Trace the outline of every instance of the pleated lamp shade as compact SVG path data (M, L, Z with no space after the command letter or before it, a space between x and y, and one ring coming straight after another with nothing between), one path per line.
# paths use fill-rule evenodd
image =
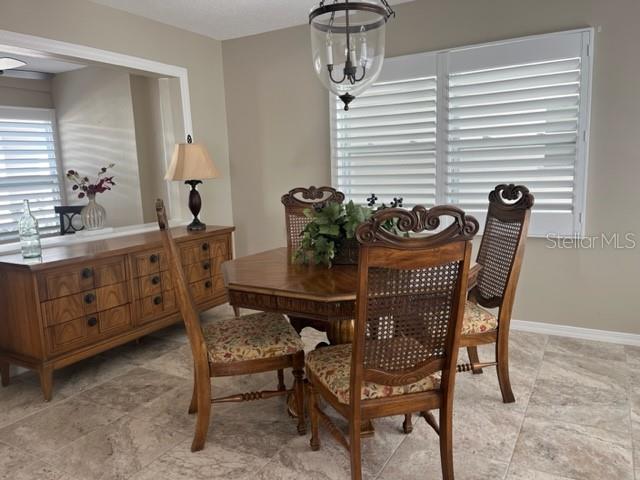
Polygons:
M180 180L197 180L219 178L220 174L204 145L197 143L183 143L176 144L170 165L165 176L165 180L179 181Z

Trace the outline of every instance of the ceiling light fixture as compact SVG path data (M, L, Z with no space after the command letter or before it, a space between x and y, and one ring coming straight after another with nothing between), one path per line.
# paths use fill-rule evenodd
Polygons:
M14 58L8 57L0 57L0 72L7 70L21 67L26 65L26 62Z
M349 110L349 104L376 80L382 69L385 51L385 39L386 23L391 16L395 17L395 13L386 0L363 0L359 1L335 0L331 4L321 0L319 4L309 15L313 62L315 71L323 85L343 101L345 110Z

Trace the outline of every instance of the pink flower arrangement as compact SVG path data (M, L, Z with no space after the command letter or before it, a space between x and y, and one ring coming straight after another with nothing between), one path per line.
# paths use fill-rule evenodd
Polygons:
M104 176L107 171L116 165L112 163L107 166L100 169L94 182L91 182L89 178L85 176L83 178L76 170L68 170L66 176L73 184L72 188L73 192L78 191L78 198L82 199L86 196L94 196L98 193L103 193L108 190L111 190L111 187L117 185L113 180L114 176Z

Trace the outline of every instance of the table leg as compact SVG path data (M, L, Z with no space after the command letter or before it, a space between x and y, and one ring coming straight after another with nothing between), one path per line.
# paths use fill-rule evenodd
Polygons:
M352 319L339 319L331 321L331 322L327 331L327 335L331 345L343 344L348 343L352 343L354 336L354 320Z

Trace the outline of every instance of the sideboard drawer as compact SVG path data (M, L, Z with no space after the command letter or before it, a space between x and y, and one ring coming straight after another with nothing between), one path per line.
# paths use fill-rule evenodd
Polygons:
M95 288L123 282L126 280L126 270L124 257L116 257L98 263L74 265L66 269L43 273L39 276L40 292L43 300L59 298Z
M129 295L127 283L121 283L100 288L96 288L97 306L98 311L102 311L116 307L125 304L129 302Z
M95 287L101 287L126 282L126 278L125 257L119 257L114 261L106 262L95 266L94 271Z
M175 295L173 291L162 292L162 293L144 298L137 301L139 323L144 323L154 319L159 316L175 310L176 306L175 299Z
M172 288L172 283L170 275L168 271L158 273L138 278L136 282L137 287L136 292L136 298L144 298L149 296L156 295L164 291L171 290Z
M188 265L210 259L212 249L209 240L202 240L200 241L195 241L184 244L180 247L182 265Z
M51 326L70 321L86 315L92 314L98 311L96 291L92 290L87 292L54 299L44 303L43 308L45 313L46 325Z
M225 260L230 259L229 242L230 239L227 237L223 237L221 238L217 238L210 241L211 247L211 257L223 257Z
M134 275L137 277L149 275L163 271L168 270L168 265L166 256L162 250L155 250L153 251L149 251L133 256Z
M48 328L49 347L50 353L61 353L72 349L86 341L89 328L97 328L97 318L93 317L85 318L83 317ZM95 327L88 327L89 322L93 323L95 321Z
M82 317L52 326L47 329L47 333L50 352L55 354L63 353L90 343L116 335L131 328L131 317L129 306L125 305L96 314Z
M200 302L212 297L214 290L214 284L213 279L209 278L195 282L189 284L190 291L193 298L195 302Z
M45 314L46 324L50 326L70 321L82 316L91 314L119 306L129 302L128 288L126 283L120 283L87 291L82 293L67 296L48 301L43 303L43 307Z
M207 259L184 267L185 275L187 282L191 283L211 277L212 265L212 261Z
M129 305L124 305L122 306L101 312L100 312L98 316L100 332L102 335L119 332L120 331L129 329L131 325L131 314Z

